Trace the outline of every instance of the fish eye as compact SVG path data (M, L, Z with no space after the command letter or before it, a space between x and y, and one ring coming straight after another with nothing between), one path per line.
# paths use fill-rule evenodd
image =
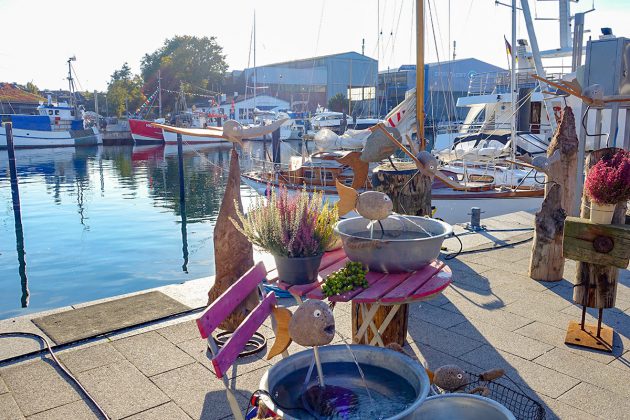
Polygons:
M459 379L462 379L463 377L463 376L461 373L457 375L458 380Z
M317 318L319 318L321 315L321 311L319 310L315 310L313 313L313 315Z

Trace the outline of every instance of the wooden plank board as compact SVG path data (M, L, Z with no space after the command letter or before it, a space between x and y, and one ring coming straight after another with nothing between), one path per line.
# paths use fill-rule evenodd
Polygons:
M265 277L266 271L264 264L260 262L249 270L210 305L208 307L196 321L202 337L207 338L227 316L231 314L234 310L258 285Z
M292 295L301 297L306 295L310 291L320 286L321 284L328 275L337 270L344 267L347 261L347 257L329 266L319 272L317 281L312 283L301 285L289 285L280 281L278 282L278 286L283 289L289 291Z
M327 300L334 302L346 302L354 298L358 294L366 289L360 288L338 295L332 296ZM366 280L370 286L368 290L376 283L386 276L384 273L372 272L368 272L366 275ZM309 297L313 296L312 298L320 299L324 299L324 296L320 286L318 289L314 290L312 295L306 295Z
M448 266L444 265L441 271L438 272L409 296L408 297L408 301L420 300L439 293L447 287L452 282L452 272Z
M588 219L573 217L569 217L565 220L564 229L564 240L563 249L564 257L569 259L601 265L608 265L620 268L627 268L630 255L630 226L617 224L618 225L605 225L593 223ZM599 240L610 241L611 250L599 252L596 249L598 237Z
M216 376L220 379L234 362L248 341L258 329L269 315L276 304L276 295L272 292L266 296L260 304L248 315L240 326L233 333L226 343L212 360Z
M397 273L395 274L388 274L375 284L371 285L368 289L362 291L352 298L353 301L357 303L368 303L377 301L404 281L414 273Z
M389 303L396 302L400 302L404 301L417 290L432 277L444 267L444 263L436 260L414 273L403 282L380 299L381 302Z

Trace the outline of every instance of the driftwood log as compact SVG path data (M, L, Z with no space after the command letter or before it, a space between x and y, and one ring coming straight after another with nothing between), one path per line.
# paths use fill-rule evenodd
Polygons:
M562 253L563 230L566 213L561 206L562 190L560 184L553 184L546 195L540 211L535 214L535 228L532 255L530 262L529 274L532 279L542 281L560 281L563 277L564 259Z
M413 162L397 162L394 167L389 163L381 165L374 169L372 179L374 190L387 194L393 202L393 211L400 214L420 216L431 216L431 186L432 182L431 178L420 173Z
M576 280L573 292L573 299L575 303L588 307L599 308L611 308L615 306L617 284L618 282L618 269L611 266L588 263L582 262L578 262ZM586 160L585 167L585 174L600 160L606 156L612 155L619 150L615 148L607 148L594 151L589 154ZM612 224L624 224L627 207L627 203L618 203L613 216ZM585 192L582 196L581 212L580 217L590 219L590 207L591 203Z
M548 160L543 170L546 174L545 195L542 206L541 211L536 214L535 223L535 231L530 262L529 275L532 279L540 281L558 281L563 278L564 260L562 249L564 219L571 209L576 187L578 139L576 132L574 115L570 107L565 107L563 112L561 121L547 151Z
M238 154L233 147L231 154L227 183L224 195L217 219L214 231L215 281L208 294L208 304L212 303L218 297L247 271L254 265L253 254L253 248L248 239L237 230L230 219L238 220L236 209L242 210L242 204L240 196L240 168ZM234 331L245 318L259 304L259 298L255 289L218 327L227 331Z

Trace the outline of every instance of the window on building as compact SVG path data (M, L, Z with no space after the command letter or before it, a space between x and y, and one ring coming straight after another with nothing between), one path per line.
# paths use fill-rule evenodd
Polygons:
M367 86L365 87L354 87L347 90L347 96L353 101L368 100L376 98L376 88L372 86Z

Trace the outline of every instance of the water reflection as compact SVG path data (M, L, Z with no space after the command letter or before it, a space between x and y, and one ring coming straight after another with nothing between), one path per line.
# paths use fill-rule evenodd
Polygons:
M14 221L6 151L0 150L0 274L0 319L40 310L58 307L206 276L214 274L213 229L224 192L229 162L230 145L184 147L184 200L180 200L177 146L125 146L16 150L16 160L21 198L22 226ZM263 142L246 142L242 151L241 166L243 171L262 166L267 151ZM282 143L281 158L283 163L289 163L291 157L301 153L301 143ZM245 207L255 194L244 185L242 191ZM28 249L28 279L26 264L25 249ZM20 308L30 300L30 304L28 309Z

